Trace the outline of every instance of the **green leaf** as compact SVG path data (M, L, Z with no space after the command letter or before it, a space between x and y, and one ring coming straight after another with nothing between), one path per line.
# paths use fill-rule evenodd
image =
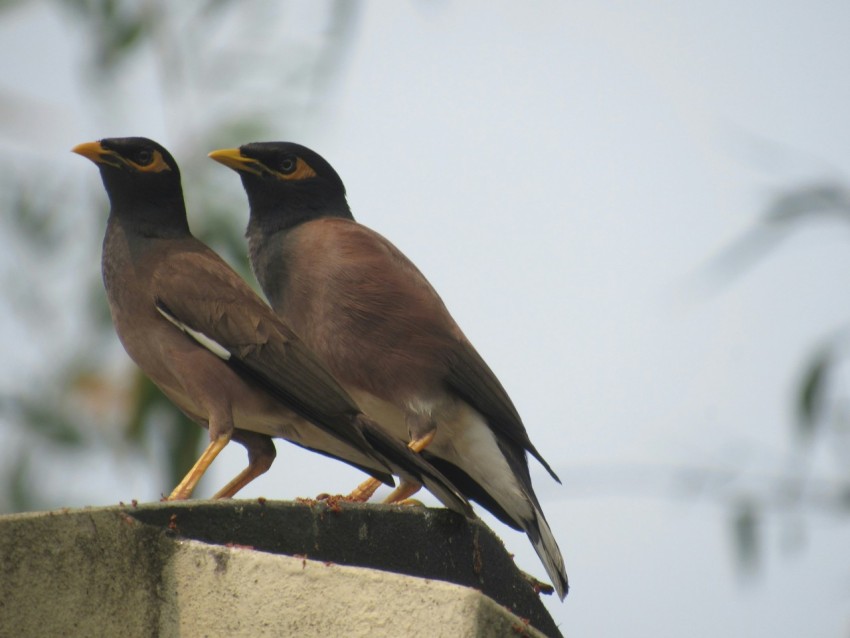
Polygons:
M797 408L797 419L798 429L801 435L810 438L815 432L824 408L825 390L833 359L831 348L825 348L815 355L805 372L798 391Z

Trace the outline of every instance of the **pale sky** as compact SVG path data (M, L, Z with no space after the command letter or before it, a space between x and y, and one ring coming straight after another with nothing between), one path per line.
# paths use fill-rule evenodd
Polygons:
M704 265L754 226L772 193L811 180L850 175L850 37L850 4L835 2L666 3L456 2L366 2L340 75L319 115L280 121L280 136L311 146L334 165L346 184L355 217L391 239L419 266L512 396L534 443L565 481L559 487L532 461L532 475L544 509L565 556L572 591L564 603L547 598L547 606L567 636L850 637L850 526L847 519L814 509L774 511L760 523L764 551L758 576L744 579L736 568L727 501L675 484L676 469L730 471L735 481L723 494L762 495L793 459L793 403L803 366L820 340L850 319L850 294L841 273L850 272L850 235L838 222L817 224L785 241L726 286L710 290L698 285ZM36 115L0 123L0 148L7 166L25 167L33 152L72 185L75 207L69 233L103 234L102 195L96 170L67 151L78 142L114 135L148 135L172 149L182 165L211 151L192 137L200 122L229 111L244 112L269 89L261 82L231 93L226 67L219 84L199 81L179 108L165 109L151 56L142 56L115 87L123 99L109 114L85 112L77 70L83 37L51 3L35 2L0 16L0 93ZM111 458L102 449L95 459L52 459L41 475L52 484L57 507L151 499L171 487L152 484L149 459ZM362 478L356 471L279 442L275 468L244 491L243 497L288 498L349 490ZM282 17L262 3L240 3L242 13L266 6L268 28L253 41L226 24L210 36L209 55L240 49L262 61ZM45 360L44 350L28 344L33 329L2 319L13 344L0 380L13 389ZM77 294L70 282L97 272L100 255L71 251L73 263L33 285L55 287L55 297ZM838 439L824 437L810 456L813 481L847 481L847 470L830 448ZM543 569L526 538L487 518L524 570L543 577ZM245 453L235 445L214 466L202 488L207 495L242 468ZM231 201L239 227L248 219L239 179L210 161ZM74 318L60 315L47 341L57 348L74 349ZM0 263L7 273L28 259L12 246ZM301 24L316 28L309 11L300 9L287 35ZM189 196L191 224L204 218Z

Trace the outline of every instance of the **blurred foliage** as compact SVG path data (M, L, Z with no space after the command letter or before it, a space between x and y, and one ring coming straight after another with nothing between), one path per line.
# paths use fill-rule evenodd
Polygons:
M165 19L164 6L158 3L144 2L123 2L119 0L58 0L58 4L70 10L87 34L87 39L90 43L91 70L97 74L113 73L126 59L136 54L141 47L152 38L158 27Z
M836 219L850 222L850 190L842 184L832 180L819 180L783 190L773 196L766 205L759 221L751 230L725 249L713 262L710 274L714 284L723 284L737 277L786 237L804 226L821 219Z
M839 466L850 469L850 445L842 450L834 444L835 435L847 430L846 417L839 408L850 398L850 388L841 380L840 369L849 358L848 346L849 326L831 335L818 337L807 360L802 363L795 398L795 451L784 473L772 478L759 494L737 495L731 502L731 522L738 565L744 573L758 569L763 542L763 523L769 513L778 512L788 515L792 527L799 525L793 514L802 508L846 516L850 513L850 471L834 485L829 481L815 481L810 473L817 440L824 439L840 455ZM725 284L741 274L787 237L813 223L829 219L850 224L850 188L838 179L822 179L779 190L766 204L759 221L751 230L731 245L714 261L711 273L715 283ZM800 537L799 530L792 530L791 536Z
M195 234L215 248L251 282L242 232L248 218L244 200L232 200L223 194L221 174L204 155L213 148L261 139L283 139L285 133L312 121L339 71L355 32L360 3L339 0L314 3L307 14L299 3L250 3L225 0L185 3L106 0L55 0L49 5L70 29L85 35L79 39L85 48L78 80L90 112L109 125L129 119L121 85L127 68L152 60L158 84L145 94L159 93L171 150L180 160L190 217ZM59 506L33 477L44 471L42 450L55 449L67 456L105 447L116 453L140 455L164 473L156 482L166 494L195 462L206 432L179 412L117 347L100 279L78 278L74 294L58 293L50 287L76 261L99 259L101 238L97 233L65 226L67 210L101 208L106 219L106 202L98 183L97 192L78 193L67 185L51 183L34 159L30 164L16 160L15 174L4 182L1 196L5 214L0 224L17 248L19 263L3 271L2 292L15 313L14 320L37 331L50 331L50 322L73 321L81 327L74 348L60 347L68 355L43 353L47 365L25 389L0 395L0 420L18 433L9 439L8 461L0 469L0 512ZM11 15L21 3L0 0L0 20ZM14 96L5 97L5 110L19 108ZM33 279L19 277L30 269ZM164 452L165 460L151 458Z
M733 504L732 518L733 544L736 549L737 563L747 572L753 572L758 566L760 548L758 535L759 520L761 515L758 505L748 498L740 498Z
M830 369L833 365L834 346L828 345L819 349L805 367L802 381L799 385L797 402L797 421L800 434L807 439L811 438L816 432L816 428L822 417L826 395L826 383Z

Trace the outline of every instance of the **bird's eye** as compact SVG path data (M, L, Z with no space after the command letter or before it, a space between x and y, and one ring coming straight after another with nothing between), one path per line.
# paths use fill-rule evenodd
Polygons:
M148 149L142 149L137 153L136 158L136 163L141 166L145 166L151 163L153 159L153 153Z
M297 164L297 158L293 157L287 157L282 159L279 165L279 169L281 173L285 174L289 174L295 171Z

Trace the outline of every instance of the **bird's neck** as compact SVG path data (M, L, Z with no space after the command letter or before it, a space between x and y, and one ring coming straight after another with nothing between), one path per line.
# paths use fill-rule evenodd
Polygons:
M315 208L304 205L289 206L285 207L264 205L252 202L246 234L249 248L249 256L255 273L259 279L258 265L262 254L268 254L270 246L277 246L293 230L305 223L324 218L338 218L355 220L344 197L334 205L324 205L320 208Z
M249 258L253 272L273 307L279 312L284 303L282 286L275 286L275 281L281 281L286 278L289 265L285 245L290 232L309 222L324 218L354 219L344 195L334 198L329 198L321 202L311 199L309 204L303 200L292 199L282 204L280 201L265 201L260 197L249 197L250 213L246 234L249 251Z
M136 197L132 198L111 198L110 224L118 224L124 228L125 232L150 237L174 238L190 236L185 206L183 201L182 194L175 196L166 196L160 195L147 198Z
M276 201L271 202L258 198L249 198L250 208L250 214L247 235L262 234L270 235L290 230L304 223L322 218L339 218L353 220L353 215L344 195L321 201L304 201L294 198L290 201L283 203Z
M319 209L303 207L264 207L252 206L246 234L250 264L256 277L273 308L280 312L286 302L283 296L285 287L279 284L287 279L290 264L289 239L292 233L307 223L325 218L334 218L355 220L343 196L337 206L325 205Z

